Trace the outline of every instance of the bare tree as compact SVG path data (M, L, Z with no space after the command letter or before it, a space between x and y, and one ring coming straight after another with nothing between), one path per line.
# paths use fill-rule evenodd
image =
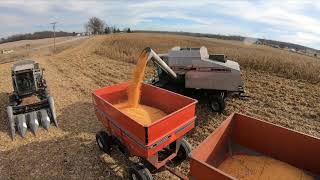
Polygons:
M104 32L105 22L102 20L96 17L91 17L87 23L86 22L85 27L86 31L91 33L95 35L98 34L102 34Z
M105 35L106 34L110 34L112 32L112 28L107 25L106 26L104 30Z
M112 33L117 33L117 28L118 27L114 26L112 28Z

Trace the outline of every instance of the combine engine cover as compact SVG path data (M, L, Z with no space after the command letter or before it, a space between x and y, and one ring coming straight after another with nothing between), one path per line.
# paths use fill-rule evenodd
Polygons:
M224 55L222 54L209 55L206 47L197 48L184 48L176 47L171 49L168 54L166 58L166 62L177 74L185 77L185 88L204 89L221 90L239 92L243 92L243 83L241 77L239 64L236 61L226 60Z
M35 136L37 131L40 126L47 130L52 122L58 127L58 123L56 118L54 102L53 98L48 95L47 90L46 82L43 78L42 69L40 69L39 64L33 61L29 60L25 60L17 63L13 65L12 71L12 75L13 87L14 91L10 97L10 106L7 107L7 112L11 134L11 138L15 140L16 130L23 137L25 137L28 127Z

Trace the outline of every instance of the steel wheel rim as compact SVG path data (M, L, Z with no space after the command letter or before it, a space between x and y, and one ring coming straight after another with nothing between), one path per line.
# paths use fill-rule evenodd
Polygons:
M100 138L98 138L97 142L99 147L102 149L103 149L103 145Z
M132 173L131 176L133 180L138 180L137 176L135 175L137 174Z
M216 102L211 102L210 105L211 103L211 107L214 111L218 111L219 109L219 104Z

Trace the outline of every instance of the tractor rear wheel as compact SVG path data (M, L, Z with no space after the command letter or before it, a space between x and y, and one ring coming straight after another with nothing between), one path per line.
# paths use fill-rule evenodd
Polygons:
M98 131L100 132L96 133L96 140L98 145L100 149L101 150L106 153L109 153L111 148L111 138L107 133L103 131Z
M191 153L192 149L192 146L184 139L182 139L181 144L177 153L177 155L173 160L173 161L175 164L179 164L181 163L188 158L190 153Z
M150 172L142 163L137 163L133 165L129 170L130 179L133 180L153 180L152 174Z

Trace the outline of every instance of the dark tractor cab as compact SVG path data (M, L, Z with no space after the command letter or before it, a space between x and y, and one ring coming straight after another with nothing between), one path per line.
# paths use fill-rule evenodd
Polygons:
M16 91L19 96L23 96L32 94L36 89L34 81L33 72L34 71L26 71L22 72L18 72L15 76L15 81Z
M12 78L14 89L14 94L16 98L20 99L24 97L35 95L39 97L40 99L45 98L46 94L46 83L43 77L43 69L40 68L38 63L35 62L31 60L25 60L15 64L12 68Z

